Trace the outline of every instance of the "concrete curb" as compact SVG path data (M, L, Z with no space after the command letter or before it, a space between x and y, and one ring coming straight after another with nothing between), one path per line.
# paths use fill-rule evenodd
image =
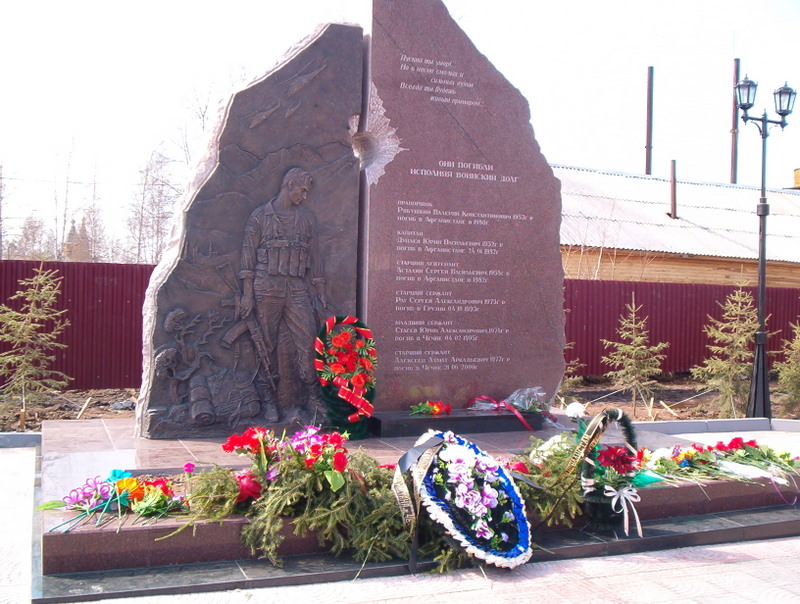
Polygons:
M790 419L743 418L737 419L682 420L645 422L632 422L637 429L669 434L716 432L773 431L800 432L800 420Z
M8 448L31 447L39 446L41 443L41 433L37 432L0 432L0 448Z

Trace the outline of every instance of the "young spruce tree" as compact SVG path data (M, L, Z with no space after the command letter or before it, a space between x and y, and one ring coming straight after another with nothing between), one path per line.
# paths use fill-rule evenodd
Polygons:
M778 387L787 394L786 403L786 409L790 411L797 411L800 407L800 322L790 324L793 331L793 337L791 341L784 340L782 351L784 357L784 361L777 362L773 365L778 374Z
M617 388L622 388L632 394L633 415L635 418L637 398L646 405L653 392L653 377L661 373L661 363L666 355L660 353L670 345L664 341L650 346L647 325L648 317L643 317L639 314L643 306L635 304L635 294L632 293L631 302L626 305L627 314L620 315L617 331L620 341L601 340L604 347L613 349L608 355L601 358L602 362L615 369L605 374Z
M67 347L56 339L70 323L63 316L67 310L57 310L55 306L59 295L62 279L56 270L45 270L40 266L34 270L34 277L19 280L21 288L8 300L23 300L19 311L4 304L0 305L0 341L8 344L8 349L0 354L0 391L13 396L18 395L21 401L20 416L20 429L24 430L29 394L63 388L71 378L61 372L48 368L55 358L53 351Z
M758 327L758 315L750 293L739 287L727 296L724 303L718 303L723 312L722 318L718 319L708 316L708 322L704 327L704 331L712 343L708 344L707 348L712 355L691 369L692 376L709 387L719 391L720 417L736 417L745 414L750 384L750 376L753 360L753 340Z

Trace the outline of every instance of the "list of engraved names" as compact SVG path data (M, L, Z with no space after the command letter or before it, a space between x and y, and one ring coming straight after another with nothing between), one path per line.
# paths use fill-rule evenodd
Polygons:
M508 352L497 354L486 352L503 350L503 341L510 333L506 319L508 299L515 280L515 266L507 257L508 245L503 236L519 227L532 226L533 216L525 213L505 213L501 211L464 209L458 200L441 197L434 201L415 199L397 199L393 251L395 284L393 305L395 354L393 360L393 371L480 371L491 365L512 361ZM464 178L463 174L476 174L485 178L472 178L479 187L516 187L518 179L497 173L492 165L461 161L442 160L439 164L452 168L412 168L409 175L421 178ZM475 172L475 165L484 169Z
M394 346L392 370L396 372L488 371L494 365L512 362L511 353L503 343L513 336L508 326L513 285L522 272L515 273L515 257L518 250L509 250L507 236L533 227L533 215L525 213L503 211L503 200L520 197L521 178L476 150L467 157L442 157L434 160L422 150L410 149L407 178L411 182L424 180L416 190L437 191L428 198L396 198L392 247L393 301L391 310ZM399 53L397 86L402 96L415 105L430 103L432 110L441 109L452 113L484 111L485 105L478 83L453 60Z

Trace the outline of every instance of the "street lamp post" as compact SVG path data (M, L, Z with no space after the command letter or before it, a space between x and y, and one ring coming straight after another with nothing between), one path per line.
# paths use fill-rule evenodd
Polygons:
M747 112L754 106L757 84L747 77L736 84L737 105L743 112L742 118L745 123L754 122L758 128L762 138L761 195L757 208L759 221L758 274L758 292L757 309L759 325L755 337L754 362L747 411L747 417L763 417L771 419L771 408L769 396L769 382L767 360L767 345L768 333L766 329L766 219L769 213L769 207L766 196L766 156L768 129L770 124L778 125L783 129L787 124L786 117L792 112L796 94L787 84L775 90L774 95L776 113L780 116L780 120L769 120L765 109L761 117L750 117Z

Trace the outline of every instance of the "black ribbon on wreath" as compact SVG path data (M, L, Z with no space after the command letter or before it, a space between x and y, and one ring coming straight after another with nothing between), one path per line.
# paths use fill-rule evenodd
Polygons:
M326 320L315 341L315 364L321 387L321 397L326 404L328 417L331 426L343 432L347 432L351 440L365 439L369 433L369 420L374 410L372 402L375 395L375 381L374 374L377 363L375 344L371 330L354 316L332 316Z

